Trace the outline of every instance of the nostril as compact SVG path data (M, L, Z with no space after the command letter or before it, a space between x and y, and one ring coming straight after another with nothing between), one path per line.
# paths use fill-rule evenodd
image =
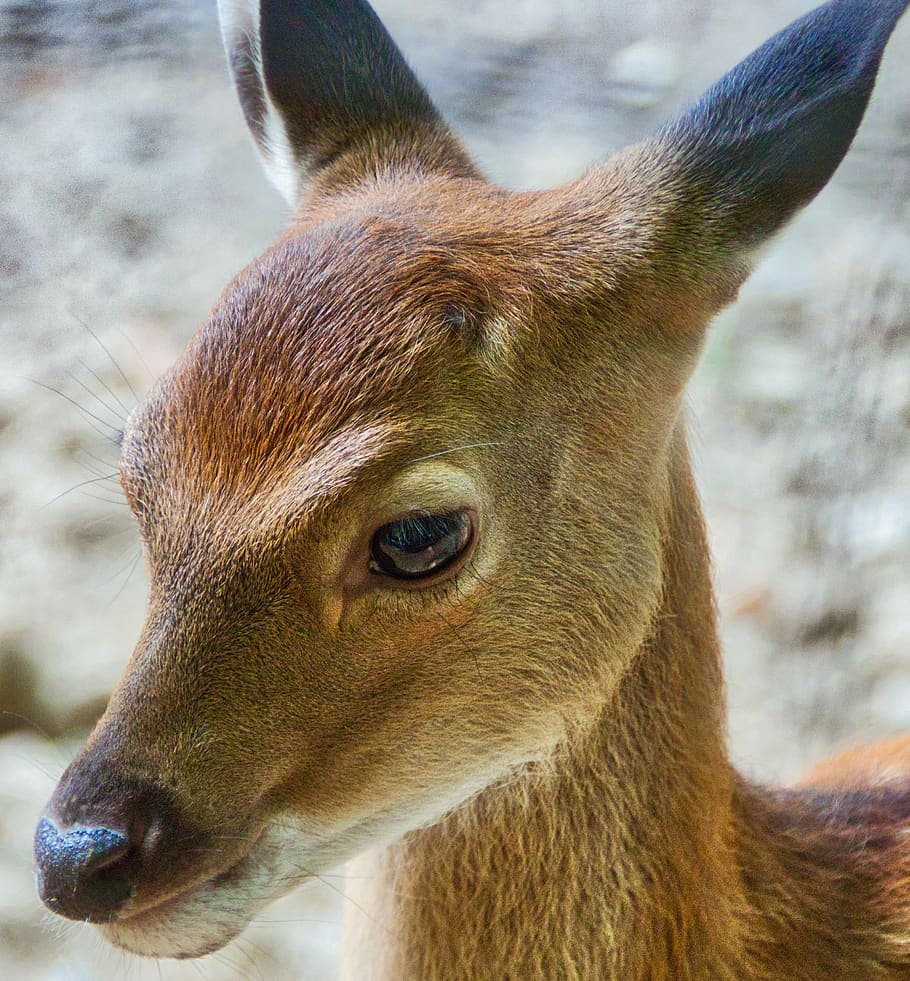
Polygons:
M35 838L35 853L38 875L38 888L43 902L55 912L73 919L109 920L117 910L132 894L130 875L130 858L134 849L129 837L125 832L102 826L92 827L75 827L63 832L46 816L39 822Z
M121 860L129 853L131 847L127 838L118 832L113 832L109 829L91 829L101 833L94 836L86 867L94 874L100 873L118 864L122 864Z

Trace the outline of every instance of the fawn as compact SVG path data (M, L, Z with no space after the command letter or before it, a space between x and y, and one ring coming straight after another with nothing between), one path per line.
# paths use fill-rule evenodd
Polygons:
M288 232L230 283L181 358L131 416L122 439L121 481L140 528L151 582L148 617L132 659L86 746L64 774L35 833L39 894L53 912L94 923L113 945L154 957L199 957L228 943L269 902L314 874L356 857L355 900L347 913L344 970L350 978L910 979L910 743L873 748L824 766L804 788L771 791L736 775L725 752L723 691L705 537L679 407L709 319L735 296L761 245L824 186L848 149L866 108L884 47L908 0L832 0L772 38L657 134L555 191L513 193L487 183L446 125L364 0L221 0L222 28L238 96L267 168L296 208Z

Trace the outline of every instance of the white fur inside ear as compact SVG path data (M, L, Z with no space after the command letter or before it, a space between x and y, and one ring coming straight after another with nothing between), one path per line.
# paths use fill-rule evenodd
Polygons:
M266 117L266 142L260 153L268 175L280 192L292 206L297 206L301 192L301 169L293 154L289 137L281 116L268 100L269 110Z
M260 36L260 0L218 0L219 18L230 71L252 136L267 174L273 183L292 206L296 205L301 194L302 172L301 163L296 156L281 113L269 96L262 67Z

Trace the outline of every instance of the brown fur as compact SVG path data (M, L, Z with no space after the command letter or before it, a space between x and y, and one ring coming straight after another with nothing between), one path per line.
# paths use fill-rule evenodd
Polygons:
M139 941L171 930L169 902L220 879L242 879L261 834L291 817L320 839L302 846L299 880L320 840L340 836L336 859L379 845L355 864L345 966L350 978L477 978L753 979L910 978L910 798L903 782L866 790L819 775L827 789L775 791L750 785L733 773L725 751L723 692L705 536L688 460L681 397L710 316L733 297L749 266L702 187L691 184L677 148L659 139L632 148L563 190L512 194L478 179L452 136L425 121L411 137L320 135L339 150L314 177L288 234L232 282L187 351L129 422L123 444L122 481L143 533L152 582L148 622L111 705L55 796L56 819L101 820L102 802L117 800L117 773L165 792L193 846L166 873L139 870L131 903L106 934L130 949L171 950ZM426 589L395 587L366 572L371 532L402 510L469 506L479 514L478 544L465 568ZM179 952L201 953L226 941L243 923Z
M611 699L547 759L514 772L430 828L409 834L398 845L354 862L346 948L350 978L450 978L491 977L557 977L637 979L828 979L907 978L910 974L909 841L910 793L774 791L748 784L733 773L725 758L720 674L703 533L680 434L671 462L673 501L666 519L664 594L653 632Z

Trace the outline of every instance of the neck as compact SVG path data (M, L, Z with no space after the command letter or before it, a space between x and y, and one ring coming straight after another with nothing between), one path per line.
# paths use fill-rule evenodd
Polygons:
M348 907L345 966L351 978L566 977L634 979L704 979L868 977L856 973L883 935L882 917L853 916L863 872L845 863L843 835L835 835L821 797L764 793L737 778L726 759L722 683L704 531L682 437L670 461L671 504L665 533L663 600L652 632L617 689L585 730L572 732L547 761L527 766L462 805L433 826L410 833L394 845L359 860L348 888L356 904Z

